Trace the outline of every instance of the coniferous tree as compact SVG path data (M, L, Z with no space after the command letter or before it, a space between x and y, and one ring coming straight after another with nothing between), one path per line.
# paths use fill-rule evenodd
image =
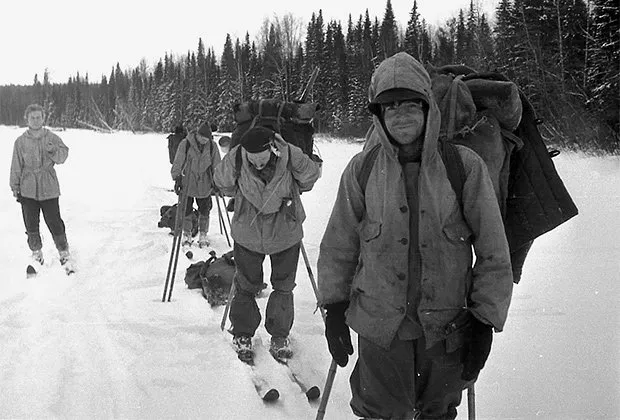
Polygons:
M419 18L419 14L417 10L417 0L414 0L413 6L411 11L410 16L405 32L404 44L403 49L409 54L415 58L419 60L421 55L420 40L421 34Z
M385 12L379 33L379 48L378 50L382 60L391 56L398 51L398 35L394 13L392 7L391 0L387 0Z

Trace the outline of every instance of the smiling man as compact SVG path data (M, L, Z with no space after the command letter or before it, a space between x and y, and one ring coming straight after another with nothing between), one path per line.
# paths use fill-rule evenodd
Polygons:
M350 379L352 394L351 406L355 414L364 418L403 419L455 419L463 389L476 379L489 354L493 328L500 332L505 322L512 291L512 277L508 247L499 208L485 164L479 156L466 147L458 146L456 150L463 163L465 175L462 210L447 174L439 149L440 113L432 93L430 77L421 64L407 53L398 53L382 62L373 75L369 92L369 109L373 115L373 128L364 151L353 157L343 172L330 219L321 243L318 264L319 304L326 309L326 336L330 353L340 366L345 366L353 352L349 327L358 333L358 358ZM365 186L359 179L373 149L377 153ZM477 257L473 265L472 245Z
M44 127L44 110L39 104L31 104L26 108L24 116L29 128L15 140L10 175L10 186L13 194L20 203L27 236L27 242L32 253L32 259L35 264L32 269L43 264L42 242L39 228L41 211L52 236L53 240L58 251L61 263L69 273L73 272L65 230L65 225L60 215L59 202L60 191L58 180L54 166L65 162L68 156L68 148L58 136Z

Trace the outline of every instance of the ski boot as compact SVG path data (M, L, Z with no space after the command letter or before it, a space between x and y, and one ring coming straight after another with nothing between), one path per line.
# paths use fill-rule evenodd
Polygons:
M69 275L75 273L75 268L71 260L71 257L68 249L60 251L59 252L59 259L62 266L65 270L66 274Z
M293 356L292 350L290 346L290 340L286 337L277 337L273 336L271 339L270 349L269 350L272 356L278 361L285 362Z
M185 231L184 230L182 234L181 245L184 247L191 247L193 242L193 238L192 237L191 232Z
M249 364L253 363L254 353L252 346L252 337L247 335L235 335L233 338L233 345L239 359L244 362Z
M207 238L207 232L200 231L199 234L198 244L200 248L206 248L210 246L210 243L208 239Z

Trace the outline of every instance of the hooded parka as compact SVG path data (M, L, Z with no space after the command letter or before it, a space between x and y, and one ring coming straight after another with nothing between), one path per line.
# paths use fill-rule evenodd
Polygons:
M221 161L219 150L215 143L211 138L202 148L202 152L199 147L195 132L191 132L186 138L182 140L177 150L171 170L171 174L174 181L183 174L183 186L187 189L189 197L200 198L206 198L213 194L213 173L214 169Z
M18 192L21 196L41 201L60 197L59 183L54 165L64 163L68 156L69 149L58 136L46 128L42 128L43 134L38 138L33 135L30 129L26 131L15 140L10 173L10 187L12 191Z
M457 146L464 165L467 178L463 190L463 213L450 183L438 147L440 113L432 94L430 77L420 63L405 53L398 53L382 63L373 76L369 90L370 101L382 92L394 88L405 88L421 93L425 98L428 108L418 183L419 210L417 215L419 228L418 241L421 258L421 279L408 279L419 282L421 297L417 312L428 347L447 337L446 325L467 307L475 317L501 331L505 322L512 292L512 277L508 247L498 204L485 164L476 153L465 147ZM348 325L360 335L387 350L406 314L409 261L409 214L403 170L398 160L398 147L390 142L379 118L375 115L373 119L374 128L368 137L369 147L352 158L342 174L338 193L320 248L318 271L319 305L324 305L341 301L351 301L346 314ZM358 180L364 156L377 143L382 144L363 193ZM472 245L477 256L473 266Z
M273 254L287 249L298 243L303 237L302 224L306 216L300 197L300 192L309 191L320 176L321 172L320 164L310 159L301 149L276 138L275 145L279 155L274 175L270 182L266 184L251 170L246 151L239 145L230 150L215 171L214 178L217 186L224 195L235 197L234 215L231 224L232 237L236 243L252 251L264 254ZM237 180L236 160L236 153L242 153L242 161Z

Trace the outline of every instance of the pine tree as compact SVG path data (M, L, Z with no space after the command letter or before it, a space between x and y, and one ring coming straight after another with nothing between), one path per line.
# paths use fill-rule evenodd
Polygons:
M420 29L419 14L417 11L417 0L414 0L413 6L411 11L409 20L406 27L404 43L404 50L409 54L415 58L419 60L420 58L421 47L420 46L420 36L421 38Z
M391 0L387 0L385 12L379 33L379 46L378 50L382 60L391 56L398 51L398 39L397 30L394 13L392 7Z

